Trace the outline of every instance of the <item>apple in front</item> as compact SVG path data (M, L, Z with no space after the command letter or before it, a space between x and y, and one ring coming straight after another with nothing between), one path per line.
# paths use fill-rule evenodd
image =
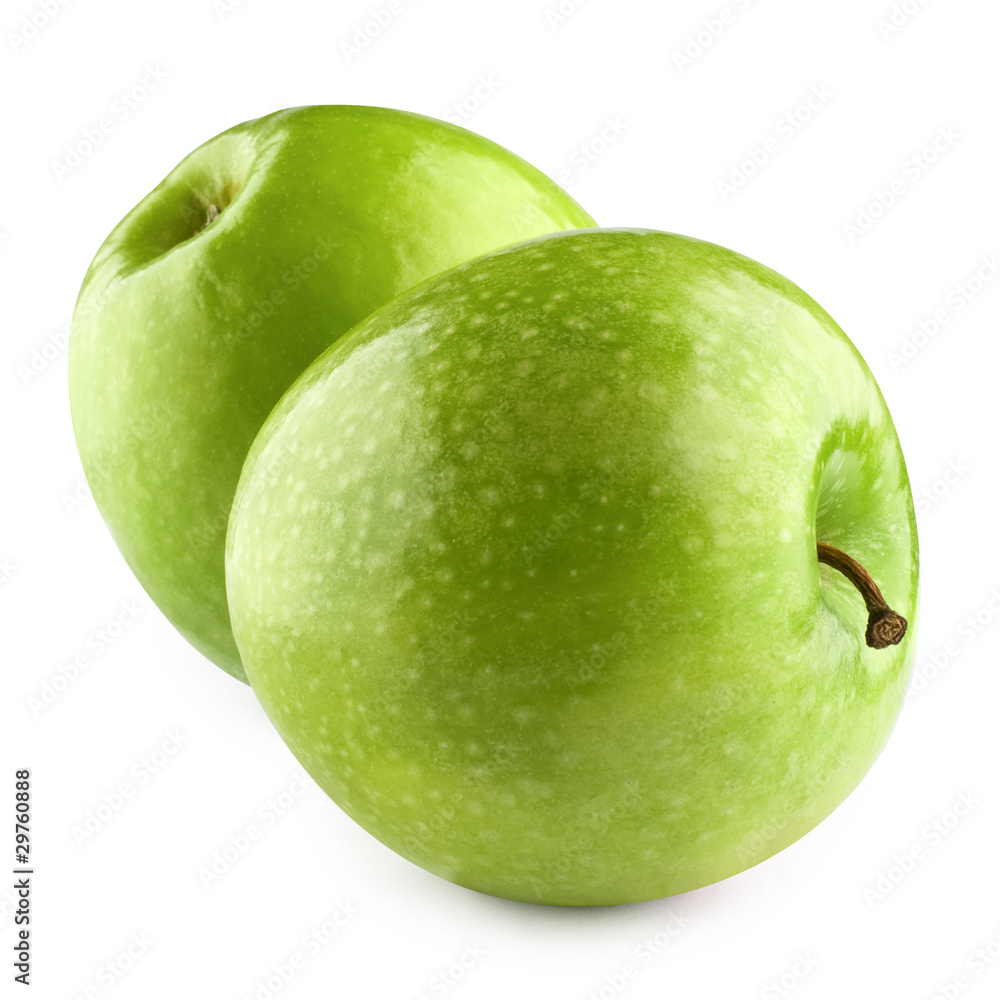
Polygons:
M313 364L269 417L252 449L237 494L228 540L227 583L234 630L251 684L280 734L311 775L348 814L389 847L433 873L484 893L547 904L602 905L661 898L724 879L769 857L809 831L848 795L879 756L899 712L913 660L918 588L917 534L904 458L886 404L863 358L827 313L791 281L746 257L706 242L647 230L594 230L548 236L482 257L436 277L377 311Z
M282 393L322 351L377 307L437 272L498 247L556 230L592 226L593 220L554 183L514 154L464 129L422 116L380 108L319 106L289 109L238 125L197 148L117 226L97 253L84 281L73 320L69 352L70 399L78 447L92 493L125 559L158 607L197 648L231 674L246 680L229 624L224 577L225 532L240 469L254 437Z

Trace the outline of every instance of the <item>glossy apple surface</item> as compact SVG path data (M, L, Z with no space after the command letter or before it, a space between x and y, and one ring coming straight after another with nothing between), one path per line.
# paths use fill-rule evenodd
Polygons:
M551 236L472 261L411 291L369 318L312 366L269 417L244 470L230 526L227 572L234 629L251 683L278 731L312 776L350 816L395 851L436 874L484 893L551 904L596 905L646 900L694 889L748 868L795 841L831 812L859 782L884 746L901 705L914 653L918 576L914 512L903 456L885 401L861 356L835 322L795 284L752 260L706 242L650 231L596 230ZM898 646L867 647L865 602L845 575L818 560L818 543L834 546L862 564L911 629Z
M507 244L556 230L593 226L593 220L554 183L514 154L462 128L417 115L378 108L319 106L287 110L234 127L196 149L116 227L98 252L86 276L73 320L69 359L72 415L81 458L96 502L127 562L156 604L197 648L233 675L245 679L229 624L224 578L224 540L231 503L246 451L275 402L316 356L369 313L409 287L455 264Z

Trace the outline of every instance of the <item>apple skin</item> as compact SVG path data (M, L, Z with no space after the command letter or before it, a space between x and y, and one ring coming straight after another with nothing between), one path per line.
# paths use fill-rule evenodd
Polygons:
M79 451L95 500L126 560L151 598L193 645L233 676L246 680L229 625L224 578L225 531L242 461L265 418L286 389L322 351L377 307L430 276L486 251L548 232L594 225L591 218L551 180L512 153L462 128L419 115L372 107L313 106L282 111L232 128L196 149L113 230L89 267L75 311L69 354L70 398ZM210 203L222 213L207 226Z
M825 311L789 280L746 257L706 242L645 230L593 230L546 237L469 262L418 287L377 312L311 366L267 420L244 469L230 525L226 574L234 629L251 684L276 728L307 771L350 816L390 848L433 873L483 893L554 905L605 905L660 898L724 879L769 857L809 831L849 795L881 752L901 706L914 655L918 590L917 534L903 455L884 399L858 351ZM817 540L842 548L863 564L911 628L900 645L874 651L865 645L866 608L849 580L817 560Z

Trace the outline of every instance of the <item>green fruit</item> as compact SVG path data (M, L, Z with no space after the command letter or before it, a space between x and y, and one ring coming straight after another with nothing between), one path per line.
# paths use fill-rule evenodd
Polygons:
M486 251L555 230L593 226L593 220L555 184L517 156L464 129L421 116L379 108L322 106L282 111L232 128L196 149L116 227L96 255L84 282L74 317L69 358L72 414L80 455L97 504L129 566L160 609L199 650L237 678L245 678L230 628L224 581L224 541L231 503L245 455L274 403L317 355L377 307L430 276Z
M861 356L831 318L795 284L752 260L706 242L640 229L554 235L483 257L437 277L378 311L311 366L266 422L244 469L230 527L226 575L235 634L254 690L291 751L344 810L384 843L427 870L482 892L539 903L589 905L635 902L691 890L753 866L804 835L847 797L879 755L900 708L913 658L914 636L879 650L866 645L866 603L845 574L847 554L865 567L902 615L916 617L918 578L914 511L902 453L884 400ZM867 588L877 628L898 642L902 624Z

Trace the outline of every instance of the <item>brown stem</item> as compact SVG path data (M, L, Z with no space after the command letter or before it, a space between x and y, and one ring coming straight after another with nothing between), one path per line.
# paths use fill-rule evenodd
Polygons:
M891 609L885 601L881 592L868 572L862 565L841 550L825 543L818 543L817 552L819 561L831 566L846 576L862 595L869 615L866 636L867 645L878 650L899 643L906 634L907 620Z

